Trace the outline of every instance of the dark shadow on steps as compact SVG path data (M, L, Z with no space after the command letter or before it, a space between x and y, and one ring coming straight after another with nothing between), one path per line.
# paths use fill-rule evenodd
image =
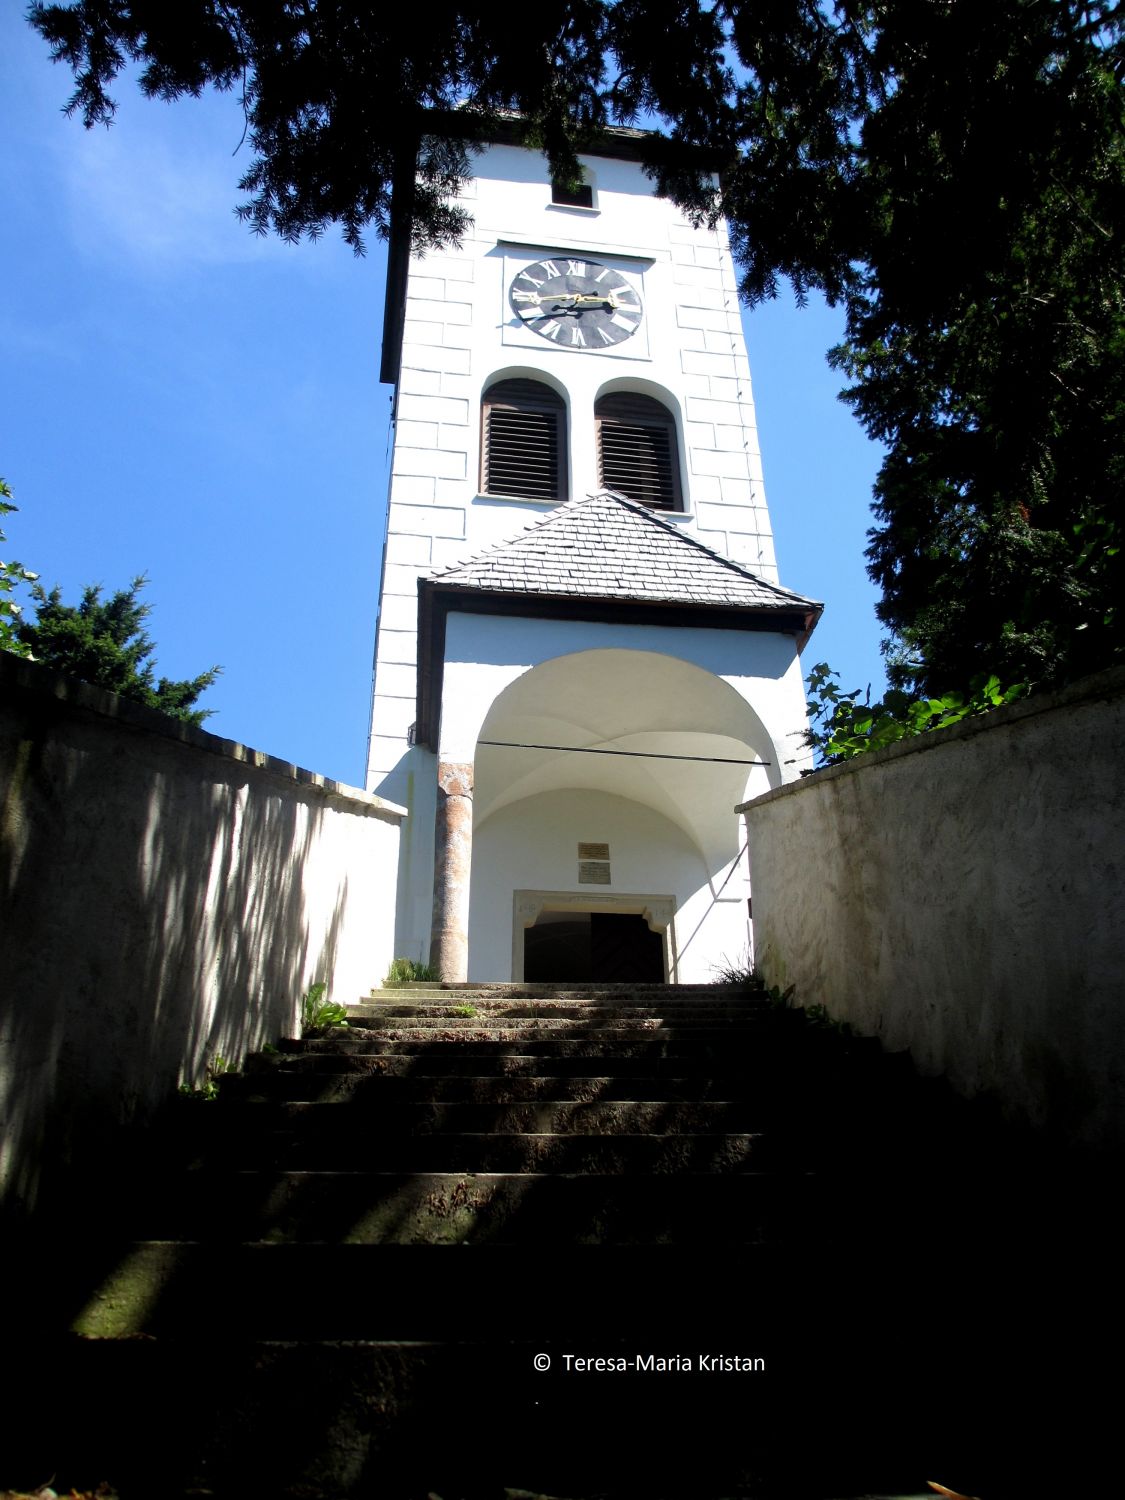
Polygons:
M838 1038L802 1044L790 1017L778 1016L770 1056L746 1050L738 1103L777 1146L773 1172L738 1186L780 1192L769 1219L741 1224L723 1195L727 1177L631 1172L570 1183L443 1173L442 1191L496 1184L470 1216L467 1201L426 1203L433 1184L403 1178L399 1197L382 1203L374 1182L347 1186L227 1173L221 1197L198 1171L196 1205L141 1194L134 1223L177 1212L202 1241L150 1250L166 1273L137 1328L151 1337L69 1350L30 1325L21 1373L47 1379L72 1359L84 1384L42 1411L35 1384L11 1393L15 1432L80 1456L75 1432L127 1466L102 1475L151 1493L153 1474L204 1472L218 1494L262 1490L305 1500L360 1496L497 1496L505 1483L562 1496L813 1497L917 1492L935 1476L985 1500L1041 1492L1042 1482L1088 1460L1110 1428L1109 1391L1088 1357L1091 1333L1112 1320L1107 1199L1111 1164L1055 1159L928 1086L915 1090L900 1065ZM767 1369L749 1376L565 1373L566 1353L590 1356L763 1354ZM401 1133L412 1144L464 1119L463 1110L552 1109L549 1094L521 1102L441 1099L456 1044L437 1043L427 1058L441 1087ZM349 1122L323 1136L383 1131L413 1105L369 1103L377 1078L357 1075L357 1103L312 1104ZM693 1059L701 1095L732 1065L729 1041ZM223 1162L222 1133L254 1105L204 1106L218 1122L210 1149ZM42 1286L63 1275L74 1247L62 1241L33 1271ZM345 1245L375 1203L382 1243ZM387 1244L419 1229L452 1229L451 1244ZM666 1127L684 1101L637 1098ZM586 1113L619 1105L600 1085L594 1100L560 1101ZM663 1083L680 1075L684 1056L663 1054ZM97 1349L112 1350L113 1380L98 1376ZM247 1228L289 1243L244 1243ZM550 1353L552 1372L535 1372L534 1354ZM652 1243L670 1223L681 1243ZM577 1244L587 1234L631 1243ZM130 1422L144 1451L129 1453Z

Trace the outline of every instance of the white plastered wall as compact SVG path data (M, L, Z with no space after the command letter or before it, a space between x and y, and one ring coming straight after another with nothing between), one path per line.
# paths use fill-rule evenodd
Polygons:
M674 975L681 982L712 979L717 964L747 953L747 874L735 804L796 776L807 761L790 728L804 698L793 638L771 633L450 614L448 618L440 759L475 764L473 875L469 943L470 978L511 979L513 895L519 889L578 891L577 841L611 843L612 890L675 897ZM416 836L425 841L428 829L412 819ZM588 822L602 832L578 833Z
M615 893L674 898L675 916L667 947L668 977L673 982L706 982L714 978L715 961L724 956L735 958L745 950L748 938L745 893L737 874L720 893L714 889L702 854L682 829L652 809L621 796L588 789L567 789L539 794L505 806L474 827L469 946L469 978L480 981L523 977L511 974L515 891L570 892L582 899L571 909L613 909ZM610 885L583 885L578 878L577 842L609 844Z
M418 579L508 539L550 510L550 505L479 495L480 399L490 381L510 374L542 379L564 394L568 408L570 495L587 494L598 487L593 410L597 396L613 389L634 389L660 398L677 418L685 511L664 518L769 580L778 581L766 502L749 370L740 321L735 275L725 229L693 228L672 203L658 198L638 163L595 157L582 158L595 190L595 210L553 206L545 158L517 147L497 146L483 151L462 197L475 220L459 249L412 259L408 282L378 634L368 787L401 800L401 787L387 782L407 753L409 725L414 721ZM522 326L507 304L507 287L515 270L555 251L601 258L623 269L639 289L645 309L643 332L611 349L590 352L558 347Z

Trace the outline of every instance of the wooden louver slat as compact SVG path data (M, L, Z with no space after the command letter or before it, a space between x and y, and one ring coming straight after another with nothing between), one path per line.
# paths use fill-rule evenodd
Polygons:
M547 386L532 380L499 381L485 392L483 408L481 493L514 496L536 500L558 500L563 498L565 471L565 410L562 398Z
M602 485L654 509L677 510L680 500L679 465L674 419L670 411L652 398L632 393L619 393L601 398L596 407L600 476Z

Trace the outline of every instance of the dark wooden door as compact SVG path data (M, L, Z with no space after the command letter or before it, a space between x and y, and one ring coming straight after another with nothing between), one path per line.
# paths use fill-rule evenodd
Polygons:
M664 979L663 940L661 934L652 931L642 915L592 913L591 918L591 977L593 981L605 983L661 983Z
M530 983L582 983L591 980L590 918L588 913L575 913L572 919L537 923L525 931L524 942L524 981Z

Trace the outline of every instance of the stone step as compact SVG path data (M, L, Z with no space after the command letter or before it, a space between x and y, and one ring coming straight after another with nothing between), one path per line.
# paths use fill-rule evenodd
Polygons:
M273 1134L323 1136L340 1143L363 1143L384 1135L449 1134L495 1132L508 1135L519 1132L587 1135L644 1134L654 1135L743 1132L760 1111L753 1103L738 1097L674 1101L649 1099L575 1101L551 1099L511 1103L393 1101L382 1107L375 1101L360 1113L341 1102L279 1100L202 1106L188 1103L178 1110L169 1130L154 1135L151 1142L156 1161L170 1139L183 1146L210 1150L224 1142Z
M524 1128L453 1132L430 1129L414 1133L375 1131L365 1135L313 1131L306 1127L285 1131L224 1134L211 1149L197 1141L185 1157L200 1170L277 1171L458 1172L635 1174L780 1169L793 1164L777 1143L765 1149L759 1134L730 1132L641 1134L619 1130L590 1135L579 1131L538 1132ZM170 1153L165 1159L165 1173L175 1159Z
M471 1101L496 1105L536 1099L563 1100L662 1100L729 1099L734 1092L763 1107L792 1109L799 1099L807 1107L831 1081L812 1070L801 1080L763 1070L755 1076L683 1074L676 1070L657 1074L651 1071L625 1076L617 1073L587 1074L414 1074L385 1076L381 1074L310 1072L256 1074L225 1079L217 1106L221 1110L226 1102L289 1101L347 1102L358 1108L382 1108L406 1101ZM840 1102L862 1114L870 1108L870 1091L863 1087L863 1080L849 1079L851 1094Z
M121 1205L117 1223L155 1239L423 1245L547 1245L754 1244L803 1241L813 1230L812 1178L735 1169L726 1173L575 1174L519 1172L252 1172L205 1170L169 1174L132 1205Z
M1079 1274L1084 1265L1111 1276L1117 1245L1077 1241L1052 1218L1033 1239L1026 1234L1027 1210L1034 1212L1035 1184L1020 1193L1001 1180L982 1187L999 1200L997 1219L1009 1232L990 1240L989 1265L998 1273L981 1287L979 1260L950 1253L950 1234L925 1183L890 1202L886 1182L853 1176L800 1183L802 1200L820 1200L816 1238L746 1244L727 1234L714 1241L653 1244L640 1256L636 1244L536 1243L533 1256L522 1243L434 1244L237 1241L215 1235L171 1240L128 1240L116 1220L85 1236L78 1256L71 1235L52 1235L29 1247L0 1245L0 1269L9 1288L50 1286L51 1296L10 1297L5 1336L21 1357L4 1368L11 1388L25 1382L24 1361L42 1340L69 1329L92 1338L195 1336L208 1349L247 1339L486 1339L494 1342L568 1338L571 1348L641 1337L647 1347L685 1339L702 1348L734 1327L756 1332L772 1326L779 1337L771 1352L792 1357L796 1374L809 1378L791 1336L805 1313L818 1320L853 1319L859 1334L872 1315L870 1299L853 1295L866 1286L880 1307L909 1310L901 1325L912 1379L945 1348L940 1317L931 1343L921 1336L926 1315L947 1304L945 1318L976 1298L992 1317L1008 1301L1014 1315L1036 1340L1047 1331L1040 1320L1026 1317L1029 1292L1065 1267L1077 1309L1087 1291L1089 1323L1066 1324L1075 1335L1104 1315L1103 1296ZM611 1187L667 1189L669 1181L623 1183L617 1178ZM827 1340L820 1349L837 1373L840 1354ZM940 1202L958 1202L957 1230L961 1225L961 1184ZM11 1436L10 1412L5 1408L3 1459ZM964 1347L949 1351L966 1370ZM974 1212L979 1192L962 1200ZM1017 1264L1019 1275L999 1274Z
M523 1019L564 1020L631 1025L673 1020L677 1023L725 1025L733 1021L760 1027L776 1023L770 1009L731 1002L726 1003L680 1002L665 1005L641 1003L609 1004L591 1000L536 1001L532 1000L478 1000L470 1004L452 997L447 999L389 1000L350 1006L347 1021L354 1026L404 1017L427 1017L449 1019L466 1019L457 1012L472 1010L482 1023Z
M843 1112L832 1101L811 1095L799 1121L791 1117L793 1098L700 1099L697 1090L681 1100L592 1098L588 1101L549 1098L498 1102L490 1094L479 1100L386 1102L374 1099L358 1108L354 1100L273 1101L188 1109L176 1130L160 1133L158 1158L140 1148L135 1159L139 1170L157 1171L171 1163L340 1169L384 1165L403 1139L474 1137L483 1149L488 1136L556 1136L590 1140L638 1136L653 1140L730 1135L755 1139L754 1165L763 1169L818 1163L836 1168L868 1160L873 1169L903 1171L943 1159L961 1171L972 1159L995 1160L999 1170L1013 1160L960 1124L955 1127L943 1110L916 1106L895 1110L895 1131L886 1130L887 1108L879 1101L861 1101ZM460 1155L449 1166L492 1165ZM444 1165L436 1153L426 1164L438 1169ZM840 1129L841 1114L848 1115L848 1130Z
M11 1308L12 1329L21 1328L24 1353L39 1339L71 1329L93 1338L195 1335L204 1327L216 1341L239 1340L484 1338L495 1341L533 1337L613 1340L625 1337L714 1339L744 1307L756 1306L768 1317L777 1294L804 1253L771 1246L654 1246L642 1262L633 1246L594 1245L540 1246L533 1258L520 1246L409 1246L395 1244L235 1242L101 1239L81 1258L61 1235L38 1246L30 1266L19 1263L4 1246L0 1260L9 1285L25 1284L30 1273L53 1287L52 1299L27 1298ZM665 1295L670 1285L690 1289L684 1297Z
M531 1055L567 1057L602 1056L608 1059L674 1056L706 1058L732 1056L732 1038L727 1031L710 1032L703 1036L678 1030L670 1036L650 1031L637 1034L623 1028L621 1037L612 1036L603 1030L581 1038L553 1033L511 1037L480 1027L473 1031L408 1033L342 1028L337 1032L302 1040L284 1039L278 1045L278 1054L287 1058L309 1054L381 1054L441 1056L459 1054L488 1056ZM761 1039L751 1036L743 1050L744 1054L791 1060L795 1062L824 1055L833 1058L887 1058L887 1064L914 1072L906 1054L884 1054L876 1040L863 1038L844 1041L830 1033L811 1033L806 1046L798 1036L784 1034Z
M833 1055L880 1054L879 1044L872 1039L845 1042L838 1048L834 1040L816 1038L805 1049L796 1038L777 1037L767 1030L735 1023L729 1026L644 1024L636 1026L608 1024L596 1026L578 1022L528 1020L506 1024L487 1025L478 1018L457 1017L447 1022L439 1018L402 1018L349 1030L350 1038L380 1044L369 1050L385 1050L387 1044L400 1048L407 1044L472 1043L513 1050L530 1051L578 1042L606 1049L606 1055L615 1055L611 1049L666 1046L716 1050L722 1052L775 1050L792 1055L825 1051ZM346 1037L341 1036L328 1050L348 1050Z
M742 990L708 984L665 984L661 986L603 986L596 984L569 986L529 986L525 984L462 984L388 984L358 997L361 1005L375 1001L416 1001L421 998L454 1003L461 1001L488 1002L533 1001L538 1005L572 1004L631 1005L756 1005L764 1010L774 1010L775 1004L760 990Z
M638 1019L626 1019L618 1012L607 1013L602 1020L578 1011L569 1015L526 1015L494 1019L480 1013L470 1016L442 1012L439 1006L434 1014L391 1014L372 1010L359 1018L361 1029L389 1035L438 1032L490 1035L506 1040L521 1036L606 1036L610 1038L643 1038L647 1036L728 1039L742 1036L759 1040L767 1033L768 1019L724 1017L679 1018L656 1014Z
M638 1003L671 1003L695 999L710 1001L732 1000L766 1006L771 1005L763 991L739 985L674 984L580 984L564 985L509 982L477 983L471 982L416 982L372 988L363 999L404 998L411 999L421 996L451 997L454 1001L479 999L602 1000L621 1004Z
M286 1062L275 1061L275 1067L294 1067L290 1060L315 1053L329 1057L394 1055L400 1058L470 1058L506 1058L512 1056L547 1058L600 1058L615 1067L622 1058L682 1058L711 1063L732 1053L729 1037L719 1041L701 1041L683 1037L663 1038L650 1034L641 1040L631 1033L618 1040L601 1037L561 1037L557 1034L517 1035L505 1038L486 1031L472 1035L449 1032L408 1033L360 1032L337 1043L324 1043L318 1038L309 1038L296 1050L281 1049Z
M306 1073L360 1074L396 1077L464 1074L502 1076L549 1074L563 1076L604 1072L610 1064L614 1073L622 1077L666 1071L683 1076L715 1076L717 1059L712 1052L659 1050L623 1056L569 1051L559 1056L554 1048L536 1053L506 1051L500 1048L465 1047L455 1044L405 1052L367 1052L348 1047L340 1052L322 1049L266 1055L254 1054L246 1059L247 1077L291 1077ZM727 1073L733 1079L742 1079L745 1074Z

